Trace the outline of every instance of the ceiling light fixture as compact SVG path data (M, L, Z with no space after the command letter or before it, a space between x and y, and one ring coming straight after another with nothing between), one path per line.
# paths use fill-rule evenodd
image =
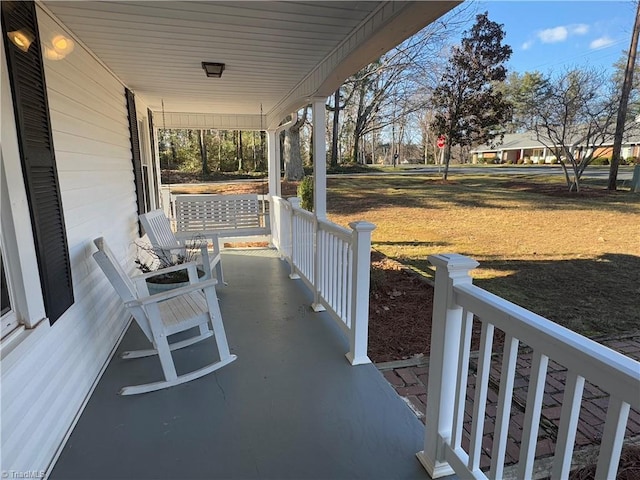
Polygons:
M207 77L221 78L222 73L225 69L225 63L220 63L202 62L202 68L205 70Z
M74 48L74 41L70 38L63 35L57 35L52 38L51 43L54 49L58 54L62 55L66 55L72 52Z

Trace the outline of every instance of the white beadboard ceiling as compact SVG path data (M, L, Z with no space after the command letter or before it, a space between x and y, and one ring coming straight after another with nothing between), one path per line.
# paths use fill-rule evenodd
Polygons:
M259 114L261 104L264 113L272 115L272 123L286 113L288 108L300 106L304 95L326 95L349 75L456 5L456 1L428 2L382 2L336 1L291 2L251 1L216 2L202 1L187 2L177 1L50 1L41 2L69 30L133 91L147 102L152 110L160 112L163 99L166 112L179 112L247 115ZM207 78L201 67L202 61L226 63L222 78Z

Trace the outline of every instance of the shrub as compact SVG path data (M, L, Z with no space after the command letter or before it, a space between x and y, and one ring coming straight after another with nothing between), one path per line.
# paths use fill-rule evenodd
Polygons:
M301 200L301 207L306 210L311 211L313 210L313 176L305 176L298 186L297 191L297 195Z
M609 159L605 157L595 157L591 162L592 165L609 165Z

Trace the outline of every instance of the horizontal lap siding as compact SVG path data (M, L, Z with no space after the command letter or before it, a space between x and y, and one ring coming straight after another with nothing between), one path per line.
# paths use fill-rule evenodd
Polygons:
M45 470L49 467L91 388L125 326L128 318L115 296L112 288L91 257L93 251L92 238L104 236L120 259L128 258L132 251L131 246L136 234L136 204L127 113L123 86L77 43L72 53L60 61L44 60L52 128L71 262L75 303L49 330L31 350L2 372L2 470L26 471ZM62 32L58 24L38 7L38 17L42 42Z

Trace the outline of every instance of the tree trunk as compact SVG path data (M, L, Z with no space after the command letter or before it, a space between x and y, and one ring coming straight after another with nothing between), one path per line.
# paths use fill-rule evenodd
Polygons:
M334 92L334 109L333 114L332 137L332 143L330 161L330 167L334 168L338 166L338 145L339 125L340 103L340 87Z
M200 130L199 140L200 150L202 165L202 176L204 177L210 174L210 171L208 165L207 153L205 139L205 130Z
M169 165L170 168L174 166L177 161L177 151L175 143L175 140L172 136L171 143L171 153Z
M220 131L217 131L218 143L218 170L221 171L222 169L222 143L223 139L221 135L220 136Z
M450 142L447 142L444 148L444 164L445 166L443 174L443 180L447 181L450 161L451 155L451 147L449 143Z
M617 190L617 183L618 165L619 165L623 134L628 102L633 81L633 76L638 45L638 40L640 32L640 2L638 2L631 43L629 51L620 101L614 138L614 142L609 175L608 190Z
M243 148L242 135L242 131L239 130L238 133L237 155L238 161L238 171L242 171L243 169Z
M353 137L353 159L352 159L354 163L360 163L359 155L360 153L360 141L364 128L364 124L366 120L364 117L365 113L365 98L366 88L363 83L360 87L358 108Z
M300 181L304 176L304 172L300 144L300 130L306 121L307 109L305 106L304 113L289 129L285 134L284 147L285 180L290 181Z

